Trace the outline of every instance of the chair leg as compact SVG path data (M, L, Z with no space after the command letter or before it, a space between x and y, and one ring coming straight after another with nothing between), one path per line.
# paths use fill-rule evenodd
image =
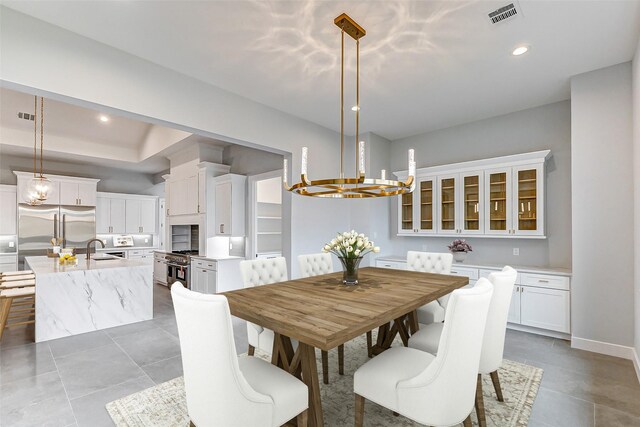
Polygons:
M308 425L308 410L304 410L304 411L297 415L297 427L307 427Z
M484 405L483 399L482 388L482 375L478 374L477 380L477 384L475 400L475 406L478 422L479 427L486 427L486 421Z
M190 420L190 422L189 426L192 427L196 427L194 423L192 423L194 422Z
M368 357L371 358L373 357L373 352L372 335L372 331L368 331L366 334L367 344Z
M248 348L248 355L250 356L254 356L255 352L255 347L251 345L249 345Z
M466 427L472 427L471 415L469 415L463 422L463 426Z
M12 302L13 298L2 298L0 301L0 340L2 339L3 333L6 326L7 321L9 314L10 309Z
M328 360L328 352L323 350L321 352L322 365L323 377L323 383L325 384L329 384Z
M357 394L355 394L355 427L362 427L363 425L364 413L364 405L365 401L364 397L361 396Z
M344 345L339 345L338 348L338 353L339 369L339 373L340 375L344 375Z
M497 369L496 371L491 372L490 374L497 397L497 401L504 402L504 400L502 392L499 377Z

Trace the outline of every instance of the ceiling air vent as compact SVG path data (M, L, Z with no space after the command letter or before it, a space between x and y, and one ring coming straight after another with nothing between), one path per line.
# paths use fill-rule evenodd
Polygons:
M35 115L29 113L19 112L18 113L18 118L26 120L32 121L35 119Z
M504 21L513 19L517 16L519 12L516 7L516 3L509 3L508 5L504 6L493 11L488 14L488 16L492 24L496 24Z

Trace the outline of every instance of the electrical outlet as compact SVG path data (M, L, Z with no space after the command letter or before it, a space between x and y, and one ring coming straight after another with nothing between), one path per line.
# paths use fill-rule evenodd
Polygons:
M13 248L15 246L15 242L11 241L9 243L9 248Z
M513 255L515 256L519 256L519 248L513 248Z
M147 238L145 238L144 242L147 243L149 242L149 239Z

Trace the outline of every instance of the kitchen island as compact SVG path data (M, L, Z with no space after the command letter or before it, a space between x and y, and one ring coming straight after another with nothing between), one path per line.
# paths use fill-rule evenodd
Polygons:
M85 255L78 255L78 265L60 265L58 259L41 256L25 258L26 267L34 272L36 281L36 316L35 336L37 342L153 319L153 276L152 266L143 262L118 258L106 260L86 260Z

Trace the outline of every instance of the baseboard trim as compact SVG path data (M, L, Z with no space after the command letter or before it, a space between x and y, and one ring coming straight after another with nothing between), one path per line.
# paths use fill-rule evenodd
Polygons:
M634 348L632 347L619 345L615 344L592 340L571 336L571 347L574 348L612 356L632 360L637 359ZM636 366L636 372L638 369Z
M633 350L634 356L633 361L637 377L639 382L640 382L640 358L635 348Z
M568 334L532 327L511 323L507 323L507 328L510 329L540 335L561 339L568 341L570 341L572 337Z

